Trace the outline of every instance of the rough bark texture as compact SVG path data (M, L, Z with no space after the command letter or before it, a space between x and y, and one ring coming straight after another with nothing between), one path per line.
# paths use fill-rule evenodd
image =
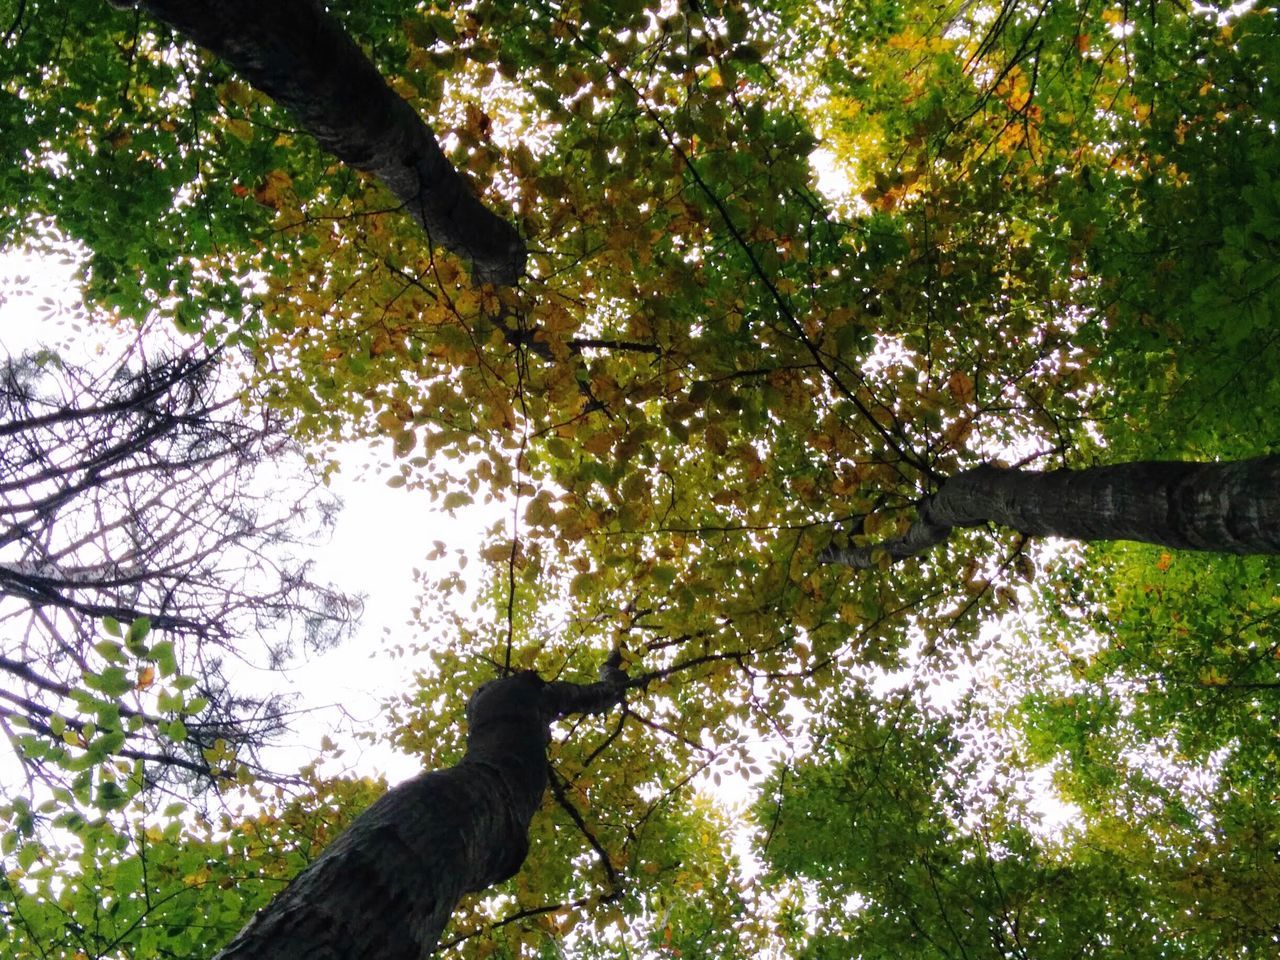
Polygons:
M513 284L525 270L526 248L515 229L482 205L463 176L446 160L433 133L408 103L395 94L338 22L314 0L143 0L142 9L226 61L248 82L283 105L323 147L344 162L382 181L423 227L431 240L472 263L476 280L503 285Z
M1270 456L1251 460L1214 463L1144 461L1092 468L1039 473L986 466L963 472L945 482L939 492L922 503L918 519L903 537L868 547L830 551L828 559L855 567L870 568L881 551L894 561L922 552L946 539L954 528L994 523L1034 536L1054 536L1079 540L1133 540L1175 548L1239 554L1272 554L1280 552L1280 456Z
M468 702L468 748L463 760L450 769L425 773L395 787L367 809L218 955L217 960L417 960L434 953L440 935L460 897L508 878L518 870L528 850L528 824L540 804L547 781L547 750L550 720L570 713L601 712L621 701L626 679L611 661L597 684L545 683L534 673L522 673L482 685Z

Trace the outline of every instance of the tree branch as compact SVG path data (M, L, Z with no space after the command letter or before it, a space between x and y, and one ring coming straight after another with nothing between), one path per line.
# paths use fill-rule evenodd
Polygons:
M1051 536L1082 541L1127 540L1174 548L1244 555L1280 553L1280 456L1267 456L1249 460L1222 462L1141 461L1082 469L1035 472L984 465L947 479L939 491L920 503L917 519L903 536L863 547L827 549L821 559L861 569L870 568L883 555L893 562L923 553L947 539L953 529L994 523L1030 536Z

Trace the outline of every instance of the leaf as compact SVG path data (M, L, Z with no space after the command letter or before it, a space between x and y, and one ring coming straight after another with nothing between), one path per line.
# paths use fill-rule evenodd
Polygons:
M947 382L947 387L952 397L958 405L968 405L974 403L975 389L973 380L962 371L958 370L952 372Z
M404 430L396 435L394 442L394 452L395 456L403 458L409 455L413 450L417 442L417 435L415 431L411 430Z
M444 497L442 505L443 509L450 511L470 504L474 501L471 496L465 493L459 491L455 491L448 494Z
M131 647L140 645L150 632L151 626L151 620L147 617L139 617L132 622L129 628L126 640L126 644Z
M143 877L143 865L141 860L137 858L130 858L120 862L115 871L113 886L116 897L128 897L140 888Z
M162 641L151 646L148 657L159 666L162 677L172 677L178 672L178 668L173 645L171 641Z
M17 858L18 865L21 870L26 871L30 869L40 857L42 853L42 849L40 845L36 843L28 843L23 845L18 849Z
M94 644L94 649L105 659L112 662L126 662L126 658L124 648L121 644L111 641L104 640Z
M653 580L664 586L670 586L676 579L678 575L677 569L673 566L665 564L659 564L649 573Z
M113 697L118 697L133 689L134 685L127 673L125 668L120 666L108 666L100 673L85 673L85 683L89 688Z
M129 795L116 783L108 781L101 784L94 801L99 808L105 811L119 810L129 803Z

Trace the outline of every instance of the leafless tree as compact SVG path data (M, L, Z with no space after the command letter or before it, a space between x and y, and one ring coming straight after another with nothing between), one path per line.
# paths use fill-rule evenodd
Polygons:
M299 642L312 650L330 646L348 630L359 612L359 600L312 580L310 552L332 522L338 504L275 415L242 403L233 369L218 352L193 347L152 358L142 337L112 363L70 363L48 350L0 360L0 722L32 774L54 779L75 770L86 749L146 762L149 777L204 786L246 765L262 773L258 749L285 728L287 702L242 694L226 667L236 658L279 667ZM157 701L169 678L188 689Z

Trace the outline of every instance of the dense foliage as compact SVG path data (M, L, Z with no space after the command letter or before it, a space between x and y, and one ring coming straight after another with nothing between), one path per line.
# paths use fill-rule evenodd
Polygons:
M253 398L290 417L305 442L371 436L388 445L387 483L426 490L446 511L493 503L505 519L467 560L488 564L479 611L460 611L461 572L423 579L422 632L399 649L422 673L388 705L389 740L438 767L458 756L461 702L499 667L587 677L613 648L645 683L622 713L558 730L551 790L522 873L460 909L451 948L466 956L1224 956L1267 956L1280 935L1275 725L1280 672L1275 560L1172 553L1132 544L1041 544L1007 530L974 528L921 558L858 572L824 562L827 547L873 543L907 529L919 501L958 471L991 460L1048 467L1148 459L1236 459L1276 452L1280 215L1280 19L1266 6L1115 5L1094 0L604 3L335 4L335 11L397 93L426 118L487 205L516 223L529 248L528 273L514 286L473 285L466 264L435 248L383 187L336 162L262 94L140 12L82 0L25 0L5 29L0 234L8 245L83 244L85 297L102 313L131 319L167 313L180 328L251 349L259 367ZM53 832L21 796L9 803L8 837L31 837L7 863L6 922L22 956L191 956L212 950L370 793L367 785L320 781L298 802L263 797L245 817L198 825L149 801L70 836ZM756 792L748 831L710 800L706 789L740 773Z

